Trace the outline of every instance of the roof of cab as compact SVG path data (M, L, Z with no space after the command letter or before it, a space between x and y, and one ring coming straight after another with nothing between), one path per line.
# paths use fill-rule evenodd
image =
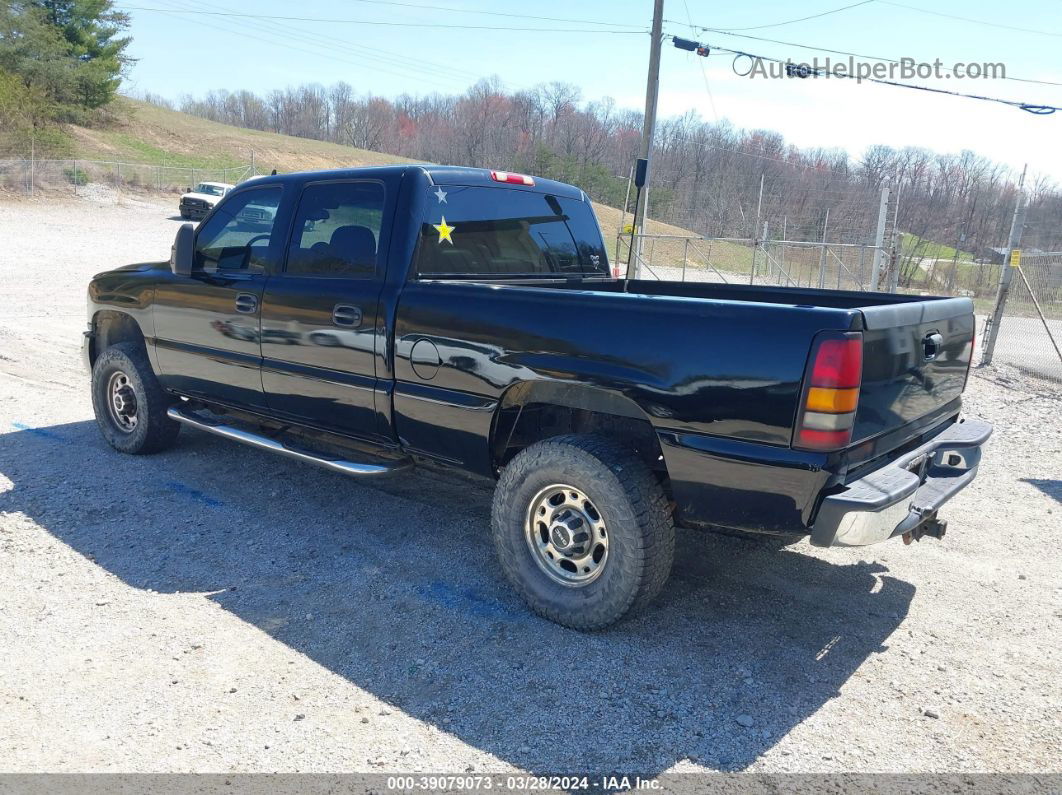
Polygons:
M547 193L578 199L583 199L583 191L575 186L544 178L534 177L535 185L531 187L506 183L499 183L491 178L491 169L414 163L318 170L255 177L250 180L257 184L268 183L301 183L313 180L328 179L356 178L371 173L378 175L382 172L403 173L413 170L421 171L433 185L456 185L498 187Z

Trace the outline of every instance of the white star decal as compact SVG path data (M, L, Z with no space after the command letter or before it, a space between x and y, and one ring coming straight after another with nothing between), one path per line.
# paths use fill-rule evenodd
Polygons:
M439 203L447 203L446 199L447 193L440 187L433 193L437 198Z

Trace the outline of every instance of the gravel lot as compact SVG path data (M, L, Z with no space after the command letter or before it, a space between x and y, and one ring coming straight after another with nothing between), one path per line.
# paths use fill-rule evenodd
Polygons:
M805 544L774 554L743 540L686 533L680 537L676 573L651 612L603 634L580 635L531 616L504 584L490 554L488 491L420 473L372 486L186 430L175 449L154 457L120 457L97 434L79 356L86 282L93 273L119 264L166 257L176 226L172 204L0 200L0 644L0 771L267 771L466 772L614 770L641 775L683 770L830 771L1059 771L1062 745L1062 583L1059 578L1062 537L1062 401L1008 371L974 371L966 408L997 425L978 480L950 505L948 537L905 547L899 541L861 551L819 550Z

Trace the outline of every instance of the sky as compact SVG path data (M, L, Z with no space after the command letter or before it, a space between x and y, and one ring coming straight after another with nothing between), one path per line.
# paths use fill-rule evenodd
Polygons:
M347 81L359 92L388 97L404 94L461 93L478 78L495 75L511 90L557 80L579 85L585 100L611 97L622 107L644 110L653 0L539 0L535 3L491 0L253 0L120 0L115 4L132 15L130 54L137 60L122 91L149 92L171 98L217 89L266 91L291 85ZM664 32L720 47L796 62L827 53L739 37L733 33L899 60L1005 64L1007 77L1058 83L1053 85L997 79L911 78L906 82L1030 103L1062 106L1062 0L1013 0L1005 4L980 0L808 0L800 4L784 0L724 4L702 0L665 0ZM748 61L716 50L706 59L675 48L666 38L661 58L659 118L693 111L707 121L728 120L738 128L775 130L800 147L845 148L857 158L869 145L921 146L943 153L970 149L1019 170L1024 167L1062 183L1062 112L1041 117L1011 106L839 79L772 79L741 77ZM175 9L304 18L283 20L183 13ZM788 24L779 24L854 4L853 8ZM690 29L694 26L731 30L731 35ZM583 21L530 20L508 14ZM992 24L975 24L945 15L973 18ZM539 28L532 31L486 28Z

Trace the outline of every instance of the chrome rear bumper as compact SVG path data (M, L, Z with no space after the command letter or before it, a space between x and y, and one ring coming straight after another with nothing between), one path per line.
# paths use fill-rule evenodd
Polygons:
M993 431L991 424L975 419L966 419L956 423L925 444L860 479L846 485L842 492L824 498L813 526L810 541L814 546L862 546L877 543L908 532L916 534L940 526L936 516L941 507L975 478L981 455L981 448Z

